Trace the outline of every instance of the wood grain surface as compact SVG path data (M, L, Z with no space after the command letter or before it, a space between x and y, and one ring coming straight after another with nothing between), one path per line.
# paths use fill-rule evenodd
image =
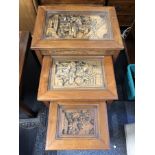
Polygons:
M95 101L97 102L51 102L50 104L48 120L48 127L46 141L46 150L90 150L88 149L95 150L102 149L106 150L109 149L109 133L108 128L107 113L106 104L105 102L101 102ZM75 109L78 107L76 106L81 107L84 105L86 106L84 107L92 107L93 105L97 106L97 114L96 118L97 120L98 126L97 133L98 131L98 136L94 137L78 137L80 138L74 137L67 137L57 138L57 124L60 120L61 119L58 114L58 108L63 105L64 106L73 106L71 107Z
M48 90L50 71L52 64L52 60L50 56L44 56L43 60L41 73L40 78L39 88L38 93L38 100L43 101L67 101L71 100L76 101L84 101L103 100L109 100L118 99L116 86L114 73L113 64L111 56L105 56L103 60L104 71L105 75L106 85L106 89L87 89L83 90L77 89L79 90L74 89L66 90L67 89L57 90Z
M47 5L52 4L50 5L55 4L88 4L86 5L93 4L99 4L104 5L105 4L105 0L40 0L40 4L43 5Z
M36 17L37 13L36 12L37 6L36 1L32 0L19 0L19 30L22 31L27 31L31 32L32 35L33 33L33 31Z
M77 5L54 5L50 6L40 6L38 9L38 11L35 26L33 38L31 46L32 49L44 51L48 52L50 50L65 50L67 49L82 50L80 51L90 49L98 53L98 50L102 51L109 50L119 50L123 49L123 44L121 36L118 22L116 14L114 7L89 6ZM42 36L44 31L45 17L45 16L48 11L54 11L52 12L58 11L56 12L63 11L79 11L84 12L82 11L91 12L97 12L108 11L111 24L111 28L113 33L113 39L111 40L56 40L44 39Z

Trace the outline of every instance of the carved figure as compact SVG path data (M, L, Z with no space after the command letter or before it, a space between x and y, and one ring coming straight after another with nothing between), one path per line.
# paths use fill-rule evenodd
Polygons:
M100 60L55 60L55 63L53 64L52 79L52 88L73 88L96 87L100 87L104 88L105 84L104 85L103 70L102 65Z
M96 130L95 125L95 114L93 109L69 109L71 110L67 110L61 111L65 114L64 115L61 132L62 135L69 135L76 136L74 135L80 136L84 136L95 135Z
M48 17L46 31L45 29L45 34L46 38L50 38L57 39L57 38L62 39L90 39L94 40L103 39L110 39L110 35L108 30L109 28L107 19L107 15L106 13L104 14L103 12L103 15L85 15L67 14L54 14Z

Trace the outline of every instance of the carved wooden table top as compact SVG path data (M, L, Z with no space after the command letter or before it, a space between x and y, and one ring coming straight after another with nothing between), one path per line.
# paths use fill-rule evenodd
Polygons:
M118 50L123 49L123 44L121 36L117 18L116 13L114 7L91 6L61 5L53 5L51 6L39 6L38 11L33 37L32 44L32 48L41 50L58 49L97 49L114 50Z
M43 61L40 79L38 94L38 100L43 101L59 101L66 100L64 101L87 100L93 101L96 100L106 100L117 99L117 93L114 72L111 56L99 57L76 57L76 58L72 56L56 57L44 56Z
M51 102L50 104L49 113L48 126L46 144L46 150L76 150L80 149L84 150L93 149L109 149L109 135L107 118L107 114L106 103L97 101L95 102Z

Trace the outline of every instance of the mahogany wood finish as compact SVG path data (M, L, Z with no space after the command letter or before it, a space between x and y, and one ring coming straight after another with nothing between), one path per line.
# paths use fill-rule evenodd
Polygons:
M25 31L20 31L19 34L19 89L20 87L19 91L20 89L19 93L19 97L21 97L22 89L22 79L24 66L26 58L27 58L28 51L27 47L28 49L28 44L30 39L30 35L29 32ZM20 109L21 110L27 114L27 115L31 117L35 116L35 113L20 100L20 101L19 105Z
M40 64L42 64L42 59L43 57L40 51L39 50L35 50L35 53L37 57Z
M21 81L22 75L25 59L27 54L27 50L28 42L30 36L28 32L26 31L20 31L19 34L19 84Z
M90 49L90 48L82 50L75 49L71 48L72 49L65 49L51 50L53 49L46 51L41 51L42 55L46 56L50 55L55 56L82 56L80 55L85 56L105 56L114 55L118 52L120 51L116 50L110 50L96 49L98 48L94 49Z
M101 5L105 4L105 0L40 0L40 4L42 5L57 4L103 4Z
M48 122L48 127L46 141L46 150L83 150L96 149L94 150L102 149L106 150L109 149L109 133L108 128L107 113L106 104L105 102L101 102L95 101L97 102L51 102L50 104ZM83 106L91 108L91 107L96 106L97 106L96 119L95 125L97 125L97 131L96 129L97 135L94 137L85 137L76 135L76 136L61 137L57 137L58 131L58 124L61 120L63 125L63 123L64 123L62 118L60 118L58 113L60 106L65 106L69 108L70 106L72 109L76 109L77 107L82 109L84 107ZM86 128L85 126L85 130L87 130Z
M125 0L127 1L122 0L124 1L118 0L109 0L108 3L109 6L115 6L117 13L117 15L133 15L135 10L135 8L134 1L130 0L129 1Z
M34 26L37 12L36 13L37 5L37 0L19 0L19 30L22 31L28 31L32 33L33 33Z
M33 38L31 48L35 50L40 50L43 55L45 53L41 51L46 51L46 55L49 51L54 51L56 55L57 50L58 51L65 51L69 49L69 50L80 51L84 51L83 53L84 55L86 50L88 54L90 50L91 51L93 51L97 56L102 50L103 55L106 53L113 54L114 56L115 52L112 50L118 51L122 49L123 49L123 45L122 38L121 38L119 26L116 14L114 7L89 6L65 5L54 5L50 6L41 6L38 8L38 12L36 21L35 26ZM113 35L113 39L111 40L52 40L46 39L46 40L42 38L44 28L45 20L45 16L47 12L49 12L50 11L77 11L82 11L90 12L88 11L94 12L98 11L99 12L105 11L109 11L110 19ZM111 51L110 53L105 51ZM69 54L72 55L72 52ZM50 54L53 52L49 53Z
M71 100L78 101L84 101L103 100L107 100L118 99L116 86L114 73L113 64L111 56L105 56L103 59L103 63L105 75L106 85L106 89L92 89L78 90L73 89L69 90L64 89L60 90L49 90L48 87L49 83L50 69L52 64L52 60L50 56L44 56L43 60L41 73L39 86L38 95L38 100L43 101L67 101Z
M133 24L135 16L135 0L108 0L107 3L108 6L114 6L116 9L117 14L119 23L122 26L131 26Z
M118 15L118 19L121 26L130 26L134 23L135 19L134 15Z

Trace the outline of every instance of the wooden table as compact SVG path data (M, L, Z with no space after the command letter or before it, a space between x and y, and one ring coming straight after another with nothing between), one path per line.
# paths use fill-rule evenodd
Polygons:
M84 55L83 56L104 56L108 55L113 56L114 60L116 60L118 55L119 55L120 50L124 48L121 36L120 30L116 13L114 7L91 6L74 5L54 5L50 6L39 6L35 25L31 48L35 50L37 56L40 61L40 63L42 63L42 59L44 55L60 56L67 56L71 55L78 56ZM49 21L53 19L48 18L53 14L53 15L57 12L63 12L67 14L71 14L70 13L74 14L79 15L84 13L86 17L88 14L88 16L92 14L96 16L95 18L97 18L104 16L102 22L106 23L105 28L104 27L103 28L107 32L105 33L101 31L97 32L102 34L106 37L102 38L100 36L99 40L97 37L93 39L94 38L67 38L69 39L63 38L53 38L49 35L50 36L46 36L47 33L50 32L50 27L48 30ZM100 22L98 25L100 24L102 25Z
M106 101L117 100L117 92L113 65L113 61L117 59L119 52L123 49L123 45L116 13L114 7L89 6L87 5L83 6L77 5L54 5L50 6L40 6L38 10L31 47L35 52L42 66L38 94L38 101L49 101L50 103L49 109L48 126L46 141L46 150L65 150L102 149L104 150L109 149L109 136L106 106Z

